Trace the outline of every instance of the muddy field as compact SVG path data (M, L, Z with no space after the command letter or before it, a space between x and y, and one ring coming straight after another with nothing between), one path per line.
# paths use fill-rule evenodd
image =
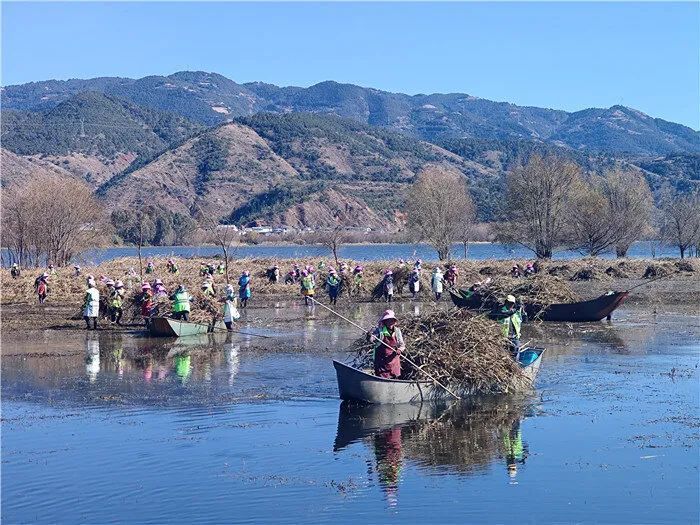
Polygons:
M693 260L632 260L618 261L587 259L575 261L550 261L542 264L537 278L553 290L563 287L578 298L591 299L611 290L634 289L626 303L647 305L651 308L669 304L692 305L700 302L700 275L698 262ZM2 329L7 330L78 330L84 327L79 315L85 288L85 275L104 276L123 280L127 289L125 323L138 325L141 321L136 302L140 277L129 276L131 268L138 272L138 259L126 258L108 262L96 267L82 268L82 277L75 277L70 269L59 269L57 275L49 277L50 293L46 305L38 305L32 284L38 272L25 271L20 279L11 279L8 272L2 272ZM292 304L301 300L298 284L269 283L264 271L275 263L279 265L282 276L296 263L303 267L306 261L246 259L230 262L230 279L235 282L240 271L251 271L253 296L249 308L258 311L282 302ZM373 301L371 291L387 269L393 269L397 277L396 300L409 300L408 286L402 286L407 271L399 268L393 261L365 262L362 283L354 294L343 293L339 302L340 306ZM458 287L491 278L502 289L525 282L530 278L510 279L508 275L514 261L491 260L487 261L458 261L459 274ZM155 259L156 273L146 276L151 281L157 277L163 279L168 290L173 290L178 283L186 284L197 300L199 287L203 279L199 274L200 260L178 259L179 273L173 276L165 271L166 259ZM429 274L435 264L425 264L423 272L421 292L415 302L423 304L436 303L429 289ZM213 275L219 295L223 295L224 275ZM319 286L316 297L326 301L326 292ZM441 299L445 306L452 304L446 292ZM102 321L102 329L113 330L107 321ZM325 269L318 272L320 282L325 279ZM217 264L216 258L205 261ZM104 296L104 287L99 286Z

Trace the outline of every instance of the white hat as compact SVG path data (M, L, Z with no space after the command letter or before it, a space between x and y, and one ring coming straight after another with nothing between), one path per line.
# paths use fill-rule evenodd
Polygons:
M515 297L512 295L508 295L506 298L506 302L515 303L516 301Z

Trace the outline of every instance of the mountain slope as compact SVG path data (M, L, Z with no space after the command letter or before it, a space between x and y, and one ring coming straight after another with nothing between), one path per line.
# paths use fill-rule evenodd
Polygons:
M3 146L19 154L67 155L73 153L81 153L113 159L119 153L133 152L137 155L150 155L161 150L193 133L200 127L177 115L144 108L115 97L96 92L83 92L73 96L50 109L41 112L3 111L2 122Z
M56 176L63 179L72 177L73 175L67 171L57 166L37 160L22 157L4 148L0 148L0 164L2 171L2 177L0 181L3 188L9 187L17 184L21 184L34 178L45 176Z
M333 114L373 126L387 127L423 140L438 141L454 138L545 140L576 149L584 149L595 152L620 153L652 156L673 153L700 153L700 134L692 129L660 119L654 119L640 112L620 106L604 109L589 109L573 113L550 109L519 106L503 102L496 102L463 94L406 95L328 81L305 88L276 86L262 83L239 84L218 74L186 71L167 76L152 76L136 80L120 78L39 82L2 88L2 104L5 109L35 110L52 107L75 94L89 89L114 95L149 108L172 111L202 124L210 125L263 111L279 113L304 112Z
M166 208L170 211L208 217L238 224L256 221L294 226L331 226L337 224L383 228L393 226L400 214L406 191L417 173L429 165L456 171L471 179L499 180L498 173L431 144L420 142L394 132L363 126L352 121L330 116L301 114L278 115L260 114L210 129L165 152L141 168L117 176L101 187L98 193L110 207L123 208L147 202Z

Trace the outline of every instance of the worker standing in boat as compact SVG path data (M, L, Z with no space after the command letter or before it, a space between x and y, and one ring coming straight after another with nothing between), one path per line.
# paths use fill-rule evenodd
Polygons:
M241 302L241 308L247 308L247 303L251 296L251 291L250 282L251 280L249 271L244 271L241 275L238 282L239 288L239 298Z
M374 371L376 376L384 378L395 379L399 378L401 374L401 368L400 355L405 349L405 344L400 330L397 326L397 320L394 311L390 309L384 312L376 329L371 333L367 333L367 339L377 343L377 345L374 350Z
M97 330L97 325L99 310L100 295L94 280L88 279L88 288L84 296L83 311L83 319L85 320L88 330Z
M502 334L510 341L511 352L516 357L520 350L520 340L521 326L523 318L523 312L522 305L516 307L516 298L512 295L508 295L504 305L498 312L498 317L502 326Z
M180 284L174 294L170 298L173 302L172 308L173 318L185 321L189 321L190 305L191 298L184 285Z

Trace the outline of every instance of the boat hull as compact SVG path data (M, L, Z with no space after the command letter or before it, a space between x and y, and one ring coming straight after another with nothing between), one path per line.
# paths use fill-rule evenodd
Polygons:
M559 322L593 322L600 321L611 315L613 311L623 304L629 294L628 292L613 292L588 301L569 303L553 304L546 308L536 305L527 305L526 310L529 317L537 318L544 321Z
M452 396L439 386L430 381L400 380L382 378L367 373L335 360L332 361L336 372L340 400L371 404L392 404L419 403L435 401L443 401ZM522 370L532 386L539 370L544 349L536 349L539 353L538 358ZM463 391L455 392L463 399L471 396L473 392Z
M536 319L553 322L592 322L599 321L611 315L613 311L623 304L629 294L628 292L613 292L591 300L572 303L559 303L546 306L530 303L525 305L525 309L530 319ZM450 296L456 307L477 310L484 308L481 296L474 295L467 299L458 293L450 291ZM495 311L492 316L497 317Z
M209 326L205 324L193 323L162 317L155 317L151 319L149 327L150 334L157 337L181 337L205 334L209 332Z

